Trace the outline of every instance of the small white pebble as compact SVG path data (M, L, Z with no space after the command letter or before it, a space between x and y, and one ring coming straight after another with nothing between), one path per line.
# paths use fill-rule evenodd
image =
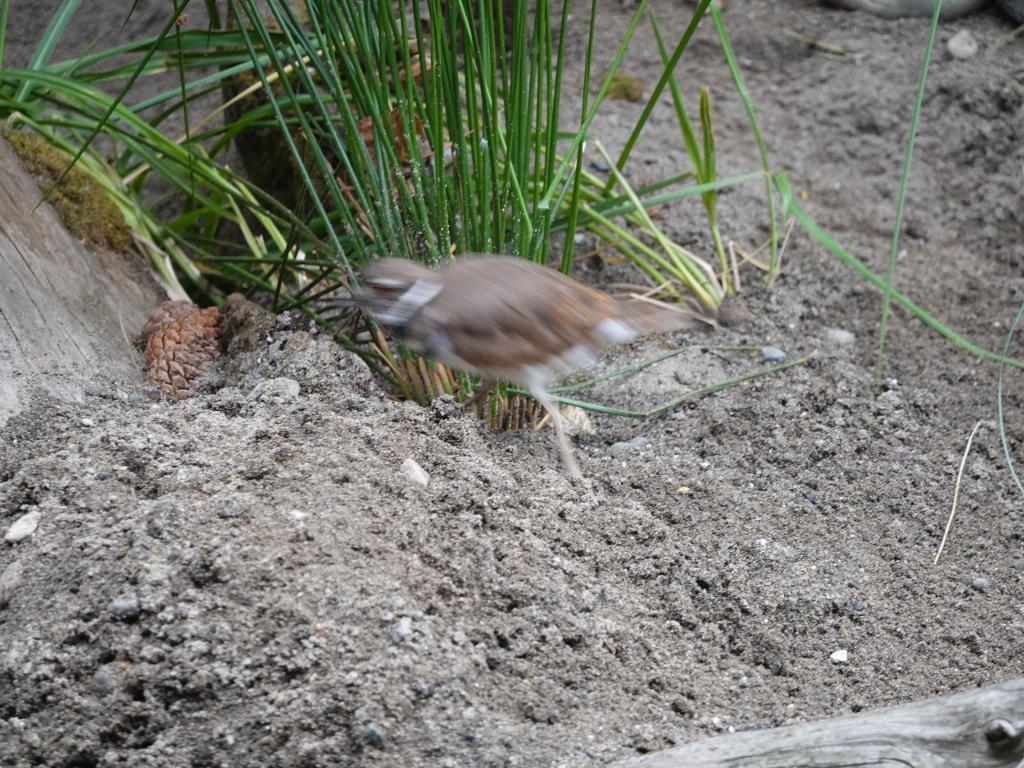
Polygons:
M835 664L844 664L848 662L848 653L847 649L838 649L830 655L830 660Z
M35 531L41 518L41 514L37 509L20 516L10 527L5 535L5 540L10 543L15 543L32 535Z
M93 427L95 424L94 419L87 417L82 418L80 422L82 426L87 427Z
M856 338L854 334L843 329L834 328L826 329L825 336L826 341L835 346L848 346L853 344Z
M957 59L962 60L968 59L977 54L979 48L976 40L969 30L964 29L957 33L947 41L947 49L951 56Z
M429 475L413 458L407 458L402 462L401 469L403 477L410 482L421 487L426 487L431 479Z
M10 602L11 596L15 588L19 585L21 577L21 566L20 561L15 560L6 567L0 575L0 608L4 607Z
M391 634L392 641L397 644L403 642L413 634L413 628L411 618L402 616L392 629Z

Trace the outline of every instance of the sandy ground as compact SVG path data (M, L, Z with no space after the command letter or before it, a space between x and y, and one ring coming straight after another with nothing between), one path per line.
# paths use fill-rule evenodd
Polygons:
M183 403L164 403L132 382L99 382L84 405L41 400L0 431L0 531L30 512L41 516L33 536L0 546L0 572L17 560L21 576L0 613L0 766L593 766L714 734L828 717L963 690L1021 675L1024 656L1024 501L1012 485L994 427L996 367L960 352L897 311L883 392L871 387L880 296L798 231L788 245L784 275L770 292L749 272L744 297L756 320L712 337L654 339L614 353L606 366L639 360L681 343L694 345L683 356L590 393L605 402L637 406L762 366L759 354L707 350L700 344L774 344L792 357L819 350L811 364L700 400L657 421L595 418L596 434L576 438L586 482L574 487L561 472L550 433L490 433L448 401L424 409L387 400L359 361L294 319L234 310L228 353L205 394ZM926 23L886 22L802 2L729 2L727 20L777 166L786 170L820 224L875 269L883 268ZM1024 47L1020 42L987 56L985 46L1011 27L999 15L984 13L942 27L923 115L896 284L986 349L998 349L1024 291L1021 190L1024 158ZM683 61L683 91L712 87L722 175L757 168L755 148L708 23ZM686 166L667 96L629 167L635 184ZM753 183L722 197L725 235L748 245L765 237L764 189ZM659 212L669 232L702 253L711 253L699 205L686 202ZM977 420L985 420L966 465L957 521L942 561L933 567L965 439ZM622 144L641 106L617 101L603 113L593 133L612 149ZM1007 417L1018 462L1024 461L1024 375L1008 375ZM626 68L651 84L660 65L646 29ZM626 15L610 2L603 18L599 69L609 61ZM972 31L984 51L968 61L952 60L941 44L960 28ZM410 457L432 475L426 489L409 484L398 468ZM791 32L844 47L844 58L809 48ZM658 10L665 32L679 34L683 9ZM579 275L598 284L623 273L584 265Z

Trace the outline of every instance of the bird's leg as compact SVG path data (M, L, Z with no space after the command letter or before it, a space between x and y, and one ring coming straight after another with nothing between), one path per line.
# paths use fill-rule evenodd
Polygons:
M530 393L544 408L551 417L563 462L570 476L574 479L584 479L575 459L570 443L564 431L563 422L557 405L546 391L539 387L530 387Z

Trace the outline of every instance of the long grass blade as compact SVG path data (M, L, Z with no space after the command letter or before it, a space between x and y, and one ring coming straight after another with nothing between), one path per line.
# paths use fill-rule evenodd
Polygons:
M752 128L765 175L766 193L769 210L770 250L769 270L765 278L767 284L771 285L777 277L778 243L779 237L775 203L771 181L772 174L766 146L751 98L723 22L717 0L711 4L712 18L726 62Z
M547 389L550 394L564 394L588 388L601 382L630 375L661 362L676 357L694 349L701 349L705 347L698 345L692 345L669 350L651 358L576 382L566 385L551 388Z
M919 125L928 71L937 30L942 4L942 0L936 0L919 75L909 134L906 146L898 194L895 219L889 255L887 263L883 289L883 299L879 330L879 342L875 370L875 387L880 389L884 373L885 355L893 290L894 271L903 219L915 141Z
M720 300L718 289L709 278L710 269L696 263L688 257L682 254L655 224L619 169L611 161L600 142L596 142L597 149L611 168L613 180L619 184L634 207L634 212L642 222L646 231L654 238L666 255L665 259L657 256L657 260L672 272L704 305L712 308L717 307Z
M999 38L991 44L988 50L989 55L993 54L1001 48L1011 42L1017 37L1024 34L1024 25L1020 25L1014 29Z
M752 380L776 374L795 367L804 365L817 356L817 352L813 351L808 354L794 360L775 366L755 370L730 379L690 391L682 394L645 412L645 417L654 417L677 407L685 401L733 387Z
M701 196L711 191L716 191L763 177L762 171L753 171L748 173L724 178L709 183L692 185L676 190L655 195L649 193L685 179L685 176L676 177L665 184L661 183L634 190L644 208L654 208L693 196ZM626 194L603 199L598 195L584 194L590 210L598 211L606 217L613 218L635 211L635 207ZM551 231L562 231L565 227L556 222ZM581 223L587 223L584 217Z
M694 10L689 23L667 63L644 108L634 128L623 147L615 164L619 171L623 169L646 123L665 87L672 77L676 66L712 0L702 0ZM609 179L607 189L611 188L613 180Z
M571 270L575 245L575 238L578 221L581 182L583 178L583 166L584 146L581 142L577 150L575 170L572 185L572 194L569 205L569 215L565 227L566 233L560 270L567 275ZM597 0L592 0L591 4L587 45L584 64L584 76L581 94L581 104L580 115L586 115L588 108L591 67L597 15ZM569 0L563 0L565 7L569 6ZM562 33L561 38L566 36Z
M68 25L71 21L80 4L80 0L64 0L51 18L42 37L36 46L29 60L27 69L42 69L48 62L49 58L60 41ZM24 101L33 88L33 81L24 81L15 94L15 100Z
M702 176L703 164L703 159L690 118L686 109L681 89L674 74L668 81L678 121L686 149L692 163L699 176ZM668 69L670 62L670 57L662 36L653 11L649 15L649 19L659 51L663 69Z
M628 376L664 361L693 350L710 351L729 351L758 352L763 348L755 345L717 345L695 344L672 349L648 359L579 381L548 389L550 394L564 394L585 389L607 380Z
M775 374L791 368L805 364L816 356L817 352L813 352L800 358L777 366L759 369L713 384L687 391L650 409L640 411L604 405L558 395L552 395L552 399L562 404L575 406L588 411L610 415L632 418L644 419L658 416L677 407L687 401L730 388L752 380ZM525 394L520 389L510 388L510 392Z
M9 15L9 6L10 0L0 0L0 69L4 68L4 56L6 44L8 17Z
M784 199L788 201L787 214L793 216L810 236L852 270L880 290L885 290L885 280L871 270L847 251L813 220L799 204L789 190L788 182L782 174L775 174L773 178ZM1017 368L1024 368L1024 360L1006 356L988 351L955 332L894 288L891 294L892 301L915 317L926 326L968 353L992 362L1000 363Z

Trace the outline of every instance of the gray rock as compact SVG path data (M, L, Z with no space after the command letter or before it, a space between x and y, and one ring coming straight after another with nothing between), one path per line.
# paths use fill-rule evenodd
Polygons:
M394 626L391 633L391 638L394 643L402 643L413 634L413 629L411 619L407 617L402 617Z
M964 29L960 31L948 40L946 46L948 51L953 58L960 60L966 60L976 55L978 51L979 47L976 40L969 30Z
M628 441L622 441L614 443L609 447L609 454L614 459L620 459L630 452L634 450L642 447L649 442L647 438L642 436L637 436Z
M412 484L422 487L426 487L430 481L430 475L413 458L406 458L402 463L400 469L404 478Z
M21 578L21 566L20 561L15 560L6 567L0 575L0 608L4 608L10 601L14 590L19 585Z
M93 676L91 684L92 691L97 695L101 697L106 696L113 692L116 686L116 682L113 665L107 664L97 669Z
M882 413L889 413L902 408L902 396L900 392L896 390L887 390L876 396L875 407L876 411Z
M987 591L991 586L991 580L984 577L979 577L963 576L961 581L975 591L983 593Z
M779 363L783 362L786 358L786 353L782 350L773 346L766 346L761 349L762 357L765 361Z
M628 442L623 442L619 441L612 444L609 449L609 455L614 459L618 459L624 456L632 449Z
M185 645L188 651L197 656L203 656L209 653L210 647L206 641L196 639L198 640L192 640Z
M164 660L165 656L164 651L158 647L150 645L146 645L141 648L139 652L139 659L144 662L152 664L158 663Z
M140 603L138 597L133 595L125 595L115 599L110 603L109 608L112 614L117 618L123 620L127 620L137 617L141 611Z
M175 646L181 645L186 639L184 630L181 625L173 624L164 629L163 635L168 644Z
M383 730L373 722L367 724L365 731L365 735L368 743L372 746L378 749L384 749L387 744L387 739Z
M834 5L850 10L862 10L881 17L892 18L918 16L931 16L934 6L933 0L828 0ZM946 0L943 4L941 12L941 18L946 19L958 17L974 11L984 6L989 0Z
M280 377L262 381L253 388L246 399L278 404L294 400L300 395L301 387L296 380L285 377Z
M834 346L843 347L851 345L855 342L856 338L854 334L846 330L835 328L826 329L825 336L825 340Z
M41 518L41 513L37 510L33 510L18 518L10 527L5 535L5 540L10 543L14 543L22 540L32 535L35 531Z

